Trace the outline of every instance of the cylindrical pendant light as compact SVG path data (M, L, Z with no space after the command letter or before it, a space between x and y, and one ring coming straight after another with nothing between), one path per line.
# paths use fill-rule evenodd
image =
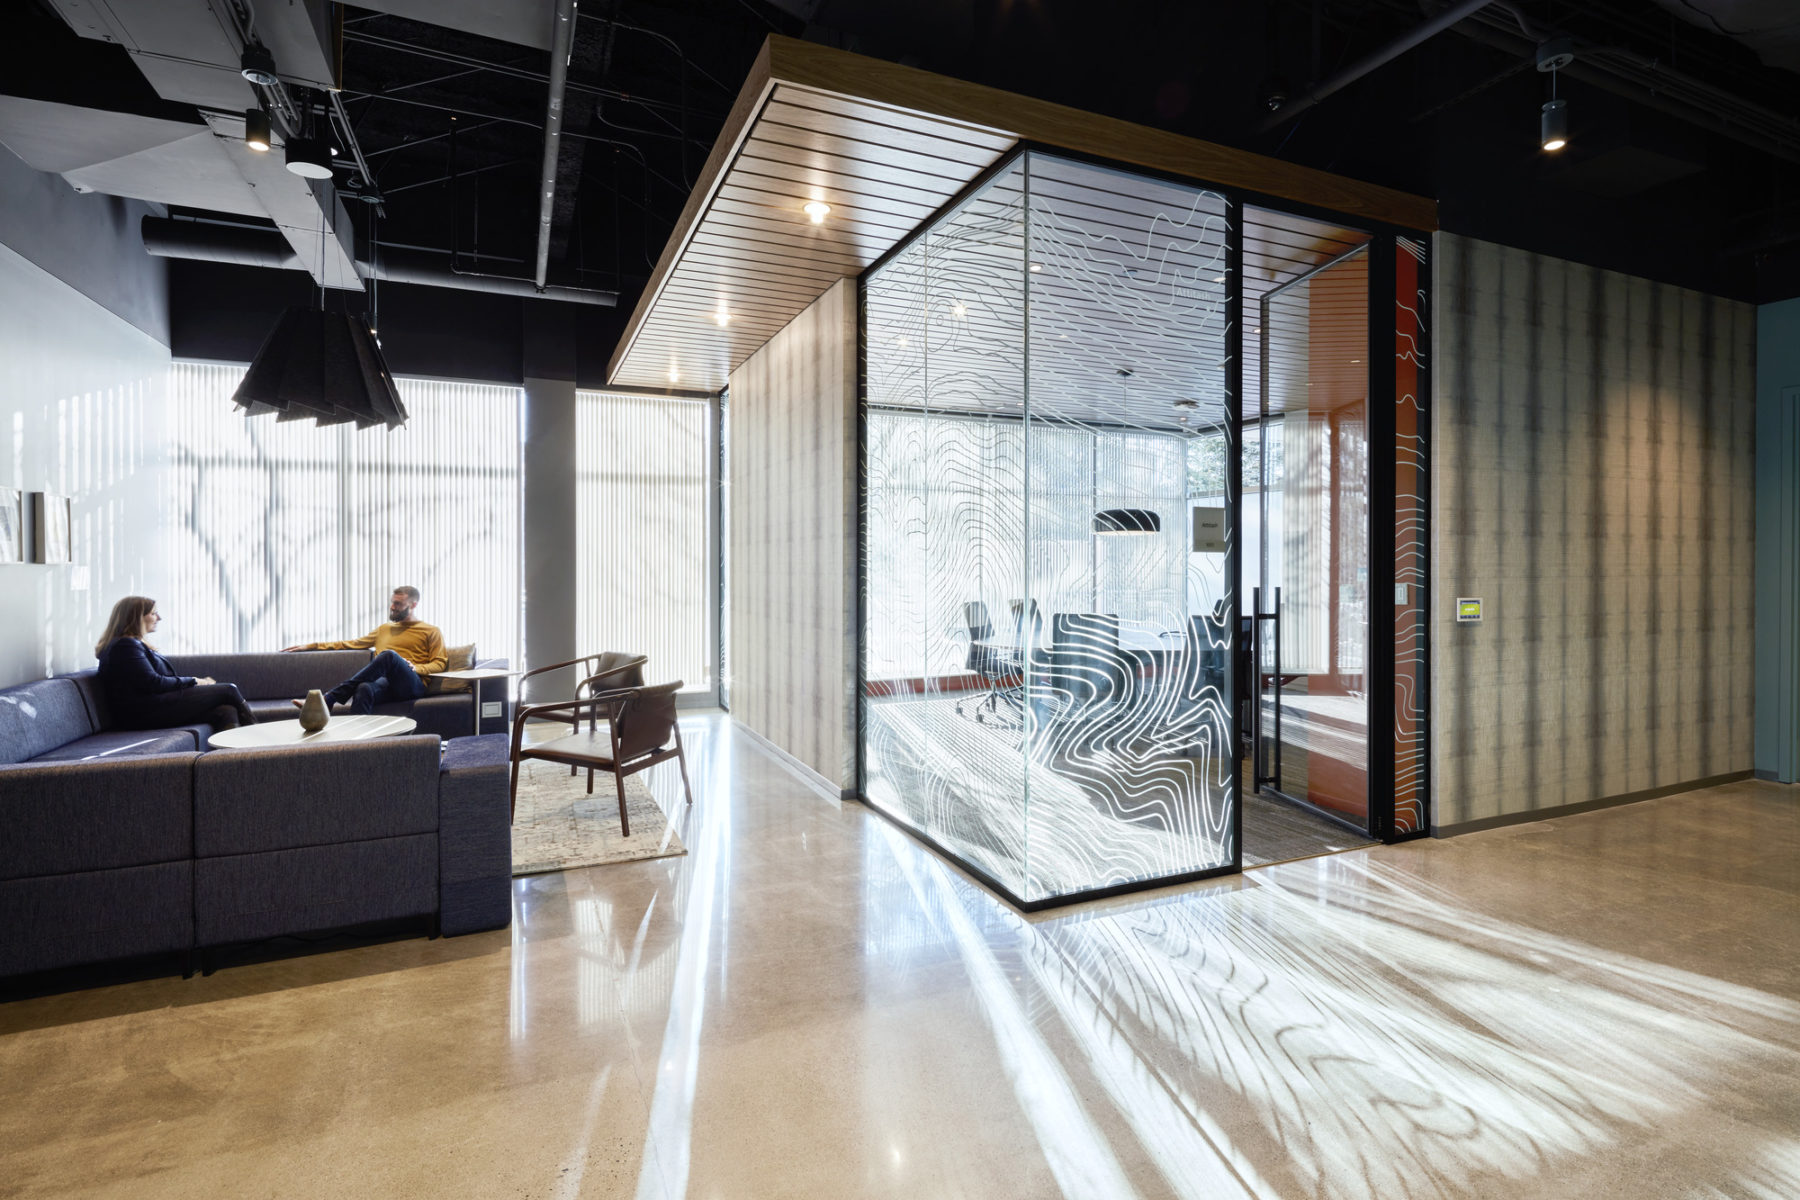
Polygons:
M260 108L252 108L245 111L245 144L253 151L266 152L270 149L272 142L270 116Z
M1541 148L1548 153L1562 150L1568 143L1568 122L1567 101L1563 99L1554 99L1543 103L1540 118Z

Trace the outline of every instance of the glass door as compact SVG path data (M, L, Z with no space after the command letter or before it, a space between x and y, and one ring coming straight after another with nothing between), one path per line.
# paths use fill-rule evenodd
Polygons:
M1270 285L1257 302L1257 461L1254 468L1257 537L1252 622L1257 701L1254 744L1257 785L1365 831L1369 829L1370 463L1369 414L1369 248L1366 242Z

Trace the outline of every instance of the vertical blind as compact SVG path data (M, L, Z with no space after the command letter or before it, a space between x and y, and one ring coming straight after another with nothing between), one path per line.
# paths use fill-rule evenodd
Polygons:
M711 480L711 412L707 401L577 391L577 635L583 652L617 650L648 655L647 678L653 682L682 680L690 692L713 687L714 629Z
M172 447L165 517L172 543L171 594L159 600L167 621L159 639L174 652L268 651L293 643L361 636L385 618L388 595L399 584L413 584L423 593L418 615L441 628L448 644L475 643L480 656L520 659L519 422L521 390L512 387L409 379L395 381L411 415L405 428L390 431L246 417L229 402L244 367L178 362L171 368Z

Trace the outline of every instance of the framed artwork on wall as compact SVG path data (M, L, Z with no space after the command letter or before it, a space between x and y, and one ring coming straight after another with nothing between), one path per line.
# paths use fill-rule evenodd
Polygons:
M67 564L73 561L72 547L71 497L35 492L32 496L33 528L33 562L47 564Z
M25 549L23 528L22 493L17 489L0 486L0 564L16 564L24 561Z

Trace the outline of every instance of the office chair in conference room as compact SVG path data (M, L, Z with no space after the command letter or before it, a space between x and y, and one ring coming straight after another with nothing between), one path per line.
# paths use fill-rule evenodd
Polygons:
M1120 642L1119 617L1115 614L1081 613L1057 613L1052 616L1052 639L1046 673L1049 693L1057 698L1061 711L1054 715L1061 722L1084 723L1088 728L1077 731L1084 745L1096 740L1105 723L1124 706L1128 685L1128 663Z
M980 601L964 603L963 612L969 644L964 668L986 684L986 690L971 700L965 698L956 702L955 710L958 715L965 715L965 704L972 704L977 723L985 723L981 709L985 707L997 716L1001 699L1013 704L1007 684L1013 672L1007 657L998 647L979 644L993 638L994 632L986 604Z

